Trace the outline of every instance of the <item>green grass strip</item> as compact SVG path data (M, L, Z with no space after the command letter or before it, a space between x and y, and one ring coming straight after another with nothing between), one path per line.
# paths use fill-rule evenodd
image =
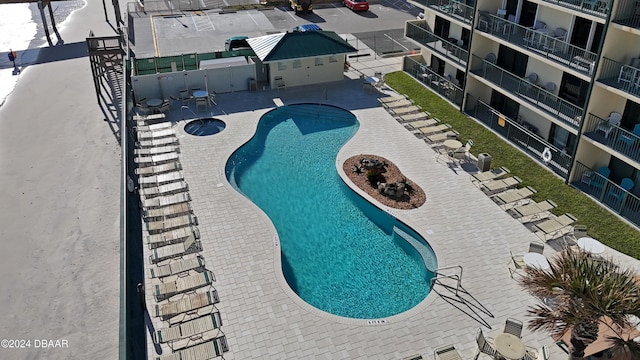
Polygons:
M538 192L534 198L537 202L548 198L557 203L558 207L554 210L554 214L570 213L578 217L578 223L587 226L589 235L610 247L640 260L640 234L637 230L606 210L597 202L578 190L566 184L563 180L511 145L502 138L467 116L404 72L395 72L385 75L385 83L401 94L405 94L433 116L450 125L459 132L462 143L471 138L474 142L471 152L475 155L488 152L493 158L492 167L504 166L523 180L522 186L533 186Z

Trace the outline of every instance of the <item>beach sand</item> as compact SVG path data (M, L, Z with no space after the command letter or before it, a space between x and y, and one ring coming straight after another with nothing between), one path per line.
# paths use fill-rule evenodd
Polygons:
M82 56L30 65L22 74L14 90L0 109L0 196L2 203L0 213L0 308L0 339L29 340L30 348L14 349L0 348L0 359L116 359L118 355L119 293L119 209L120 147L96 101L88 56ZM66 46L83 43L91 28L97 35L110 36L115 32L105 21L101 1L89 1L87 6L75 12L59 30ZM42 348L42 340L66 340L67 347L57 348Z

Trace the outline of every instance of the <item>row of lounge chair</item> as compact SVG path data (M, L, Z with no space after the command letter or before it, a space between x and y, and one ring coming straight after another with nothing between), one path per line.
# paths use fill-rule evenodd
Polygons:
M199 254L202 250L198 221L190 204L191 199L179 159L179 142L172 124L166 121L162 114L134 117L135 125L136 145L134 162L139 165L135 172L138 177L138 191L142 213L143 240L150 250L147 289L151 289L157 304L150 310L150 315L166 323L166 326L157 326L153 334L153 343L166 345L172 350L169 354L155 357L159 360L180 360L185 359L204 360L220 357L229 350L226 338L222 330L222 316L215 306L220 300L214 285L215 275L205 267L205 259Z
M516 219L523 223L541 239L547 241L559 237L566 233L577 220L573 215L567 213L556 217L551 213L558 205L551 200L535 202L530 198L538 192L530 186L517 188L523 181L516 176L507 176L511 173L505 166L490 170L472 175L471 180L484 192Z

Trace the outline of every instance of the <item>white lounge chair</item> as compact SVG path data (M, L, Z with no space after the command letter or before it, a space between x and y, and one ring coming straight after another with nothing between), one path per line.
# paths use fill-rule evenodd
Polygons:
M151 267L149 270L149 274L151 278L159 278L179 274L191 270L203 269L205 265L204 257L198 256L190 258L172 261L167 264L163 265L159 265L156 267Z
M198 309L218 303L220 301L216 290L212 289L204 293L200 293L188 295L180 299L162 304L156 305L153 314L154 317L159 317L164 320L169 319L179 314L186 313L191 313Z
M431 117L431 115L429 112L422 110L421 112L412 114L408 114L400 116L397 117L398 121L401 122L408 122L416 120L427 119Z
M215 280L215 277L213 273L209 271L205 271L197 274L183 277L179 277L173 282L163 283L154 285L154 295L158 302L177 294L191 291L206 286L212 285Z
M148 176L144 176L139 177L138 182L141 187L156 187L164 184L176 182L184 180L184 174L180 171L175 171L171 172L157 175Z
M153 176L164 173L169 172L177 171L182 169L181 165L179 161L175 161L164 164L158 165L154 165L142 167L135 169L135 173L140 176Z
M136 149L134 150L134 154L137 155L146 156L162 154L167 153L173 153L171 152L180 153L180 148L175 145L167 145L165 146L151 147Z
M161 207L168 206L184 202L192 201L188 192L184 192L171 195L161 196L149 199L141 200L141 205L143 209L159 208Z
M438 124L440 125L422 127L417 130L421 133L418 133L424 135L429 135L443 132L447 131L451 129L451 125L447 124Z
M476 183L502 178L511 172L505 167L500 167L487 171L481 172L476 174L472 174L471 177L472 181Z
M378 98L378 101L383 104L399 101L406 100L409 98L405 95L399 95L397 96L382 97Z
M188 184L184 181L178 181L152 187L146 187L139 190L139 194L142 201L156 197L169 195L178 193L182 193L188 191Z
M138 124L138 125L135 129L136 131L141 132L158 131L170 128L172 127L172 123L168 121L164 121L162 122L158 122L151 124L146 123L142 124Z
M155 131L138 131L137 133L137 137L138 141L147 140L157 139L167 137L174 137L176 136L175 129L173 128L168 128L170 129L166 129Z
M449 130L451 131L444 132L428 135L424 137L424 141L432 145L442 142L449 139L456 139L459 135L458 131L453 130Z
M400 108L401 107L409 106L413 105L413 101L409 100L410 99L407 99L403 100L386 103L383 103L383 107L387 108L388 109Z
M515 176L511 176L503 179L499 179L491 180L486 182L480 183L480 189L487 194L490 195L518 186L522 181L519 177Z
M185 227L156 234L144 236L144 238L150 249L152 249L163 246L185 242L189 239L192 238L196 240L200 238L200 234L198 229L194 226Z
M161 208L153 209L143 210L143 217L148 220L151 219L160 219L169 218L186 214L191 214L192 210L190 204L187 202L177 204Z
M527 200L528 201L530 197L537 193L537 190L529 186L518 189L510 190L492 196L493 201L499 205L506 208L508 205L515 206L523 201Z
M179 325L161 329L157 329L154 333L154 342L158 344L191 337L202 333L220 328L222 325L222 320L219 312L217 311L205 316L190 320L179 324Z
M136 143L136 146L140 148L147 148L164 146L173 145L179 145L179 141L177 137L166 137L164 138L148 140L143 140Z
M226 338L224 335L210 341L191 347L174 352L173 354L161 356L154 358L157 360L209 360L217 357L221 357L223 353L228 351L228 346L226 342Z
M134 158L134 163L140 164L137 166L148 166L159 165L165 163L171 162L175 162L179 157L177 152L170 152L172 153L167 153L155 155L151 155L147 156L139 155Z
M571 227L577 220L572 214L567 213L557 217L545 220L539 223L533 225L532 231L534 231L537 236L546 241L562 235L563 235L563 231Z
M183 243L172 244L153 249L149 259L152 264L158 263L160 261L185 255L200 251L202 251L202 247L199 241L193 236L188 236Z
M522 222L529 222L541 219L541 214L548 213L552 210L557 207L557 204L550 200L546 200L539 202L534 202L527 204L514 207L506 211L510 214L515 218L520 220Z
M197 217L193 215L189 214L171 218L166 218L161 220L155 221L144 222L143 225L144 230L145 230L151 234L155 234L161 232L165 232L176 229L181 228L188 227L191 225L198 225Z
M414 105L410 106L402 107L400 108L388 109L392 114L400 116L401 115L408 114L413 112L417 112L421 111L421 107Z
M420 120L408 122L404 124L405 128L409 129L410 130L415 130L420 131L419 129L424 127L428 127L436 125L439 123L439 120L434 118L428 119L430 118L425 118Z

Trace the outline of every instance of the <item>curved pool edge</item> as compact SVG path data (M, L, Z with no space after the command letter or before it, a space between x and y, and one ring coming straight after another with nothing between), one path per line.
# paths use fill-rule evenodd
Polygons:
M247 209L255 209L271 235L271 240L273 251L273 270L275 281L287 296L296 305L310 313L323 319L343 324L355 326L376 326L391 325L412 317L419 313L426 311L428 306L435 300L437 296L432 296L434 292L430 291L424 299L412 308L398 314L383 318L363 319L343 317L326 312L315 307L306 302L293 291L286 280L282 268L282 256L279 237L274 224L264 211L239 191L228 181L225 171L227 162L232 155L255 136L257 125L263 116L278 107L261 109L255 112L256 118L250 135L236 146L233 150L221 157L220 178L224 188L230 192L236 199L247 205ZM388 213L412 229L426 240L426 237L422 234L399 214L393 211L398 209L388 208L376 201L363 191L353 185L344 172L341 165L344 160L340 161L349 144L358 139L363 133L362 120L354 113L332 103L322 104L340 108L353 114L360 125L356 132L340 149L336 158L336 165L339 161L338 173L342 181L352 190L376 207ZM183 124L179 129L186 135ZM437 253L431 244L429 244L433 249L437 259ZM211 137L199 137L203 139L211 139ZM223 121L226 116L219 116ZM414 211L413 210L398 210L400 211Z

